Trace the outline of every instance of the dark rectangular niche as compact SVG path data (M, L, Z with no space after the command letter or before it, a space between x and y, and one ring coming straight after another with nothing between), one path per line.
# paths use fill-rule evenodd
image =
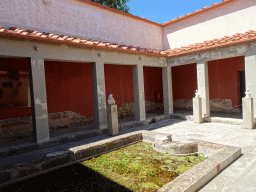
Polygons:
M9 83L2 83L3 88L4 87L8 87L12 88L13 87L13 83L11 82L7 82Z

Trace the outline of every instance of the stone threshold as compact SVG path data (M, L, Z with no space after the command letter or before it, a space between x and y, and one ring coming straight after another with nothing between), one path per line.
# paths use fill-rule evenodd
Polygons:
M0 187L20 181L48 172L79 162L83 161L102 154L130 145L134 143L143 141L150 142L154 142L154 136L158 134L163 135L166 134L142 130L141 131L137 131L93 142L85 143L86 139L82 142L75 142L71 145L61 147L54 147L43 150L34 151L29 153L22 158L21 156L9 157L13 160L14 158L19 159L19 161L0 167ZM197 142L199 146L199 153L205 153L209 158L184 173L168 184L158 190L159 192L164 191L195 191L201 188L222 170L238 158L241 154L241 148L207 142L199 140L192 140ZM5 158L6 162L9 162L10 158ZM32 159L28 159L29 156L33 157ZM171 135L167 134L165 135L170 136Z
M204 118L204 122L210 122L219 123L230 124L237 125L241 125L243 124L243 120L241 119L230 118L220 117L206 117L208 118ZM169 118L174 119L178 119L185 120L194 121L194 119L193 115L185 115L177 114L173 114L169 116L171 117Z
M28 152L47 148L59 145L76 141L101 135L109 133L107 129L100 130L98 129L94 129L96 130L85 131L81 131L79 132L66 134L54 137L50 139L50 141L38 144L33 142L27 143L18 144L13 146L7 147L0 149L0 157L2 158L9 157L15 155L22 154ZM155 121L158 121L171 118L170 117L170 115L166 115L162 114L164 115L159 115L150 117L143 121L135 121L123 122L119 123L119 131L128 129L144 125L151 123L152 119L155 119Z

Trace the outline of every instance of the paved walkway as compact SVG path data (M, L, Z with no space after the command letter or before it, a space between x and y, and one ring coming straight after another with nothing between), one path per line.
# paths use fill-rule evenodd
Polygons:
M233 125L217 123L210 123L196 124L190 121L175 121L165 120L161 122L162 125L166 124L165 127L160 128L152 130L154 131L173 134L173 140L186 139L193 138L202 140L212 142L240 147L242 148L242 156L232 164L224 170L217 176L200 190L200 192L223 192L221 191L229 192L256 192L256 130L245 129L238 125Z

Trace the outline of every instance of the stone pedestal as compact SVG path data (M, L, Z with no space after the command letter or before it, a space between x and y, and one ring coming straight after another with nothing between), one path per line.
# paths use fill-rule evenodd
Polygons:
M107 105L108 127L108 134L112 136L118 135L119 134L118 123L118 118L117 105Z
M200 97L196 97L194 98L193 99L193 112L194 122L199 124L203 122L202 109L202 99Z
M253 99L254 98L246 97L242 99L243 113L243 127L246 128L253 129L254 127L254 118L253 103Z

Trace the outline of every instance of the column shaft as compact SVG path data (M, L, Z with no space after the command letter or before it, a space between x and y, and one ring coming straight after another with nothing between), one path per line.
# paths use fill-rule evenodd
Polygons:
M209 89L208 72L208 63L207 61L203 61L199 63L197 63L197 78L198 92L200 96L202 99L202 112L203 118L206 117L210 117L210 106L209 93Z
M144 81L143 70L143 66L141 65L135 65L137 66L133 66L133 79L134 97L135 117L136 120L142 121L146 119L145 107L145 103L144 86Z
M97 62L92 64L92 73L93 91L94 111L94 123L96 128L101 129L106 129L107 127L107 120L106 103L105 86L104 67L104 63L102 62Z
M254 98L253 101L253 105L254 113L256 110L255 111L256 103L256 55L250 54L245 56L245 73L246 87L246 91L248 88L251 93L252 98ZM254 114L254 118L256 117L256 113L255 112Z
M172 80L171 67L163 67L162 69L163 83L163 87L164 105L164 113L167 114L173 114L173 99L172 84Z
M30 80L31 102L32 110L32 114L34 129L35 142L40 143L50 140L49 133L48 114L47 103L46 90L45 79L44 60L41 58L36 58L31 57Z

